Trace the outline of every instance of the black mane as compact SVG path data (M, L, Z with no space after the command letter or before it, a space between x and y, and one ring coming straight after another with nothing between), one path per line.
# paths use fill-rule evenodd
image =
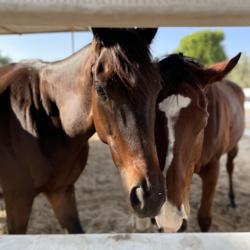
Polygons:
M159 61L158 60L158 65L163 83L165 88L166 87L169 89L177 88L184 81L189 83L192 84L194 83L191 78L190 76L190 72L187 71L187 64L191 64L199 68L203 68L204 66L203 65L199 63L197 59L191 57L185 56L181 53L177 53L179 54L172 54L167 56L163 59Z
M109 52L109 56L114 67L114 72L116 76L120 79L123 84L131 93L131 95L144 95L152 92L155 87L155 82L160 80L159 73L157 67L153 61L149 48L149 46L143 38L133 29L112 29L116 31L111 43L106 44L101 44L101 46L105 46Z

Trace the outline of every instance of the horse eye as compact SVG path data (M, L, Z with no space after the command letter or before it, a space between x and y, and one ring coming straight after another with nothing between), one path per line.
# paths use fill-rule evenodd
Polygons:
M95 88L97 93L102 99L106 100L108 98L106 90L104 89L105 88L99 85L96 85Z

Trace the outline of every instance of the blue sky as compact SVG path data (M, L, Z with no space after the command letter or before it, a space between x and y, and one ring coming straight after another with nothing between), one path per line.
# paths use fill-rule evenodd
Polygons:
M72 51L71 48L71 33L51 33L49 34L16 35L4 35L0 36L0 50L2 54L10 57L15 61L31 58L39 58L48 61L52 61L64 58L70 55ZM204 29L205 28L174 27L164 28L159 29L152 45L152 54L159 57L167 53L171 53L178 45L180 39L184 36L198 30ZM239 52L245 52L250 56L250 27L220 27L214 28L212 27L208 29L222 29L225 33L225 37L224 46L229 57L233 56ZM79 49L91 41L93 35L89 32L80 32L75 34L75 50Z

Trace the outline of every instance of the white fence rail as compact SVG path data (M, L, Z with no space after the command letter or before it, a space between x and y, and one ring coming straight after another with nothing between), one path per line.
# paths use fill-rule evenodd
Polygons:
M41 235L33 236L29 235L25 236L0 236L0 249L7 250L85 250L145 250L226 250L250 250L250 233L209 233L205 234L199 233L187 233L183 234L97 234L75 235Z
M117 1L113 0L19 0L0 0L0 33L21 33L72 30L80 30L90 26L130 27L137 26L190 26L212 26L216 25L223 26L245 26L250 25L250 0L182 0L121 0Z

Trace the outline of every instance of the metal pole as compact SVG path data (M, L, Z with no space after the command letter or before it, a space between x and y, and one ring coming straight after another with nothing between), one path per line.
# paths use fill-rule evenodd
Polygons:
M72 29L71 34L71 43L72 55L75 51L75 41L74 36L74 32Z

